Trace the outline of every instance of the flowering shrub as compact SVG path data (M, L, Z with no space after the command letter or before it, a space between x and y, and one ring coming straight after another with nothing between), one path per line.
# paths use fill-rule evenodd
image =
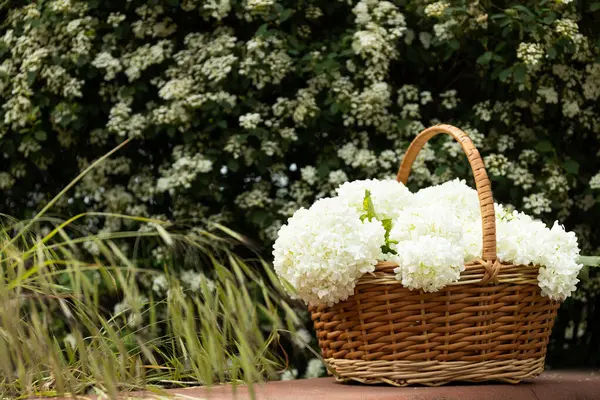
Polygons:
M374 271L377 260L391 260L398 264L394 271L404 287L432 292L458 281L466 263L481 258L482 224L477 192L458 179L423 189L413 195L400 183L393 180L366 180L346 183L337 189L339 196L319 200L308 209L298 210L280 230L274 246L274 270L294 287L296 295L307 303L333 305L353 294L356 282L365 273ZM510 214L501 205L497 205L497 245L498 259L503 262L511 262L526 267L535 265L540 267L538 279L542 294L556 300L564 300L575 290L582 264L578 264L579 249L575 232L566 232L556 221L550 230L541 222L515 210ZM359 207L357 199L362 195L363 200ZM374 197L369 189L379 195Z
M600 131L599 11L596 2L557 1L407 1L403 3L373 0L324 1L258 0L170 0L140 1L55 0L42 2L8 1L2 11L5 22L0 33L0 212L22 217L39 208L83 166L129 136L137 137L127 150L93 173L59 204L63 214L74 215L81 211L121 211L137 215L173 219L194 225L219 221L267 242L273 241L280 226L296 210L334 192L334 188L347 180L391 177L411 138L422 128L442 120L467 130L484 156L492 178L495 199L550 222L558 218L577 233L584 253L598 252L599 228L593 223L600 215L600 170L596 161ZM439 138L424 150L415 164L410 183L413 189L445 181L452 177L472 178L457 143ZM108 232L135 228L120 220L98 218L90 222L90 229ZM596 299L600 280L592 272L582 286L581 299ZM593 329L600 336L600 324Z

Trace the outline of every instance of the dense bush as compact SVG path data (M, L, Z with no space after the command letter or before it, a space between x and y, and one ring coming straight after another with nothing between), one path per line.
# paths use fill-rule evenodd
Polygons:
M578 233L585 254L597 251L600 235L594 221L600 217L600 166L597 161L600 136L600 99L599 3L567 0L541 1L357 1L221 0L89 1L62 0L30 2L10 0L3 3L0 79L0 148L4 158L0 170L0 211L26 216L75 175L77 170L128 136L138 137L123 153L89 175L60 206L65 215L94 210L167 218L195 226L217 220L269 243L288 216L348 179L392 176L409 141L423 127L441 121L455 124L469 132L485 157L496 199L549 221L559 219ZM415 187L471 175L456 143L441 139L424 151L414 167L411 184ZM599 348L600 317L585 326L564 320L559 328L575 330L570 340ZM571 306L590 317L600 305L596 294L600 281L592 274L582 284L582 302ZM99 219L90 222L90 229L108 231L124 229L119 219ZM583 362L599 362L591 356Z

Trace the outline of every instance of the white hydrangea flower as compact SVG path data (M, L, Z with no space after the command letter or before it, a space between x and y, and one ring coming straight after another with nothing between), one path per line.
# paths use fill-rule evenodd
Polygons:
M404 208L410 204L412 195L406 187L401 183L394 180L381 180L374 179L370 180L360 180L344 183L336 189L339 198L359 212L363 211L363 202L366 190L370 191L372 200L377 214L380 219L396 218L400 216Z
M412 289L421 289L427 292L437 291L460 278L460 272L464 270L463 252L460 246L455 245L445 238L426 235L413 240L402 242L397 245L398 254L395 258L398 263L399 267L395 268L396 278L401 281L403 286Z
M443 238L455 245L460 245L462 240L463 232L463 223L453 211L453 207L449 207L444 204L432 204L425 206L420 206L416 202L414 206L402 210L393 221L393 227L390 232L390 239L398 241L400 246L403 242L416 240L420 237L426 236L439 237Z
M575 289L578 282L577 276L582 266L576 262L579 252L577 240L574 232L568 232L556 221L550 230L543 222L536 220L525 214L514 211L505 218L497 220L497 247L498 257L501 261L525 265L536 265L541 266L538 276L539 285L542 290L542 294L556 300L565 300Z
M304 378L308 379L321 377L325 371L325 366L321 360L317 358L312 358L314 359L309 360L304 377Z
M459 279L465 264L482 256L482 225L477 192L458 179L437 186L426 188L412 195L404 186L392 180L374 180L347 182L338 188L338 197L317 202L310 210L300 210L280 232L276 270L296 287L305 301L331 304L348 297L352 292L356 281L367 271L372 270L377 259L394 260L399 266L395 269L396 277L406 288L436 291ZM579 252L576 235L556 223L550 230L544 223L522 213L512 211L513 207L495 204L497 245L498 260L515 264L540 266L538 280L543 295L559 300L566 298L575 290L580 265L576 262ZM394 218L388 244L395 253L384 254L378 247L384 244L383 227L377 220L376 228L356 221L363 212L363 202L366 190L370 191L377 219ZM541 195L531 200L538 207L547 207L539 202L545 198ZM357 249L361 255L352 261L348 253ZM353 244L342 244L349 239ZM334 261L340 259L348 260L343 262Z
M361 222L359 211L343 202L340 198L327 198L316 201L311 208L298 210L279 231L279 236L274 245L274 266L276 272L296 289L298 297L308 303L332 305L353 295L356 282L363 274L373 271L377 260L381 258L381 247L384 243L385 230L380 222L375 220Z
M431 186L420 190L414 194L413 202L423 207L438 206L444 206L452 209L455 215L462 221L473 221L480 217L479 202L478 196L476 190L468 186L464 180L455 179L439 185Z

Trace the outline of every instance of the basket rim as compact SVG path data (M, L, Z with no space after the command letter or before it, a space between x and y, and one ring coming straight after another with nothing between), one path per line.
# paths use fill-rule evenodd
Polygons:
M465 270L461 272L459 280L450 283L446 286L471 285L502 284L510 283L515 284L533 284L538 285L537 275L541 266L532 264L528 265L519 264L504 262L497 260L493 262L477 259L473 261L465 264ZM358 280L357 285L372 284L380 284L403 285L400 281L395 278L395 274L393 270L399 266L396 262L390 261L379 261L375 266L375 271L366 273Z

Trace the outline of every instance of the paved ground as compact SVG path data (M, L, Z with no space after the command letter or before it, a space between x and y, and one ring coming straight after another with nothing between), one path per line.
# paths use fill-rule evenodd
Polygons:
M534 380L516 385L504 384L461 384L430 388L421 387L398 388L386 386L372 386L336 383L333 378L272 382L256 387L256 399L261 400L302 400L307 399L330 400L468 400L476 399L493 400L600 400L600 372L552 371L543 374ZM210 400L251 399L246 387L238 387L235 394L230 386L219 386L211 389L197 388L176 389L168 391L178 399L205 399ZM151 398L151 396L135 396L135 398Z

